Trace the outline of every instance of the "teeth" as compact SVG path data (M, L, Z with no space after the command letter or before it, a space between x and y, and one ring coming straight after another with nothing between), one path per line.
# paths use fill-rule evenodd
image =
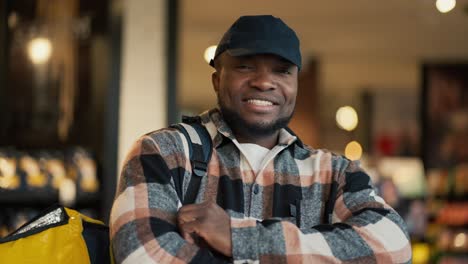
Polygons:
M270 106L274 104L272 102L256 99L250 99L246 102L253 104L263 106Z

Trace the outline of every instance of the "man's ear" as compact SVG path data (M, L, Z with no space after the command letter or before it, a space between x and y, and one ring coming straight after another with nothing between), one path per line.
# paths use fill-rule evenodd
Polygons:
M214 71L212 74L212 82L213 88L216 93L218 93L219 89L219 75L218 71Z

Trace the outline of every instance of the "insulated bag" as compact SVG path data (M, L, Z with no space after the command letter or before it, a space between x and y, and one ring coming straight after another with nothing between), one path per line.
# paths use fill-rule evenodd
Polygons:
M59 205L51 207L9 235L0 239L0 263L22 263L53 264L57 263L74 264L82 264L113 263L110 251L109 232L108 227L104 225L101 221L95 220L76 211Z

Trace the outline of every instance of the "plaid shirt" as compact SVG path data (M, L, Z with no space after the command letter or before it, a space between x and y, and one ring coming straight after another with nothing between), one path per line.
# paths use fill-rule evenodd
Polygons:
M188 143L181 133L171 128L162 129L143 136L134 144L123 166L110 221L112 246L117 263L213 263L231 261L238 263L393 263L411 263L411 247L404 223L400 216L376 194L368 175L360 169L357 163L323 150L316 150L304 145L293 135L283 128L280 134L278 144L270 151L260 171L255 174L230 129L222 119L219 111L215 109L201 114L202 120L213 140L213 151L207 174L203 179L195 202L214 201L230 215L233 259L224 258L212 250L186 242L178 232L176 217L181 204L177 192L181 192L185 195L191 175L191 166L188 154ZM182 190L176 190L176 186L182 186Z

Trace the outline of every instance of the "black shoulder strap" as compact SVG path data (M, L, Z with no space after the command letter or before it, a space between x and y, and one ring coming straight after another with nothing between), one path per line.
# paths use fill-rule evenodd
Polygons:
M211 138L206 128L202 125L200 117L191 117L183 116L182 123L172 125L170 126L177 129L186 137L189 148L189 155L192 167L192 176L190 180L186 194L182 201L183 205L194 203L199 189L202 177L206 175L208 164L210 160L212 152L212 145Z

